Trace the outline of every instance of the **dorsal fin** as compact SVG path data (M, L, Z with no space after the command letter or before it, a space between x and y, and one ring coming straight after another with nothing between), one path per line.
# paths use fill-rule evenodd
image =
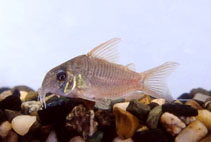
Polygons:
M131 70L134 71L136 71L136 68L134 63L129 63L131 64L127 64L126 67Z
M120 38L114 38L112 39L107 41L99 45L95 48L90 51L87 55L93 57L98 58L111 62L116 62L118 58L118 51L116 47L116 45L120 42Z

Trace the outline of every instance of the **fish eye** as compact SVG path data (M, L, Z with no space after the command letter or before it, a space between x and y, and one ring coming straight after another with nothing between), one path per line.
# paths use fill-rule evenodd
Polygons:
M57 75L57 80L62 81L64 81L66 79L67 75L65 71L62 70L58 72Z

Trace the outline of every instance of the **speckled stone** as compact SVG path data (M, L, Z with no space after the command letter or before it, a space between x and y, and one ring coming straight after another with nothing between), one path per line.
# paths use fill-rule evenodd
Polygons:
M175 142L198 142L204 137L205 137L208 132L207 128L205 127L203 123L197 120L195 121L194 121L190 124L184 129L183 128L182 132L179 133L175 139Z
M92 136L97 130L98 123L94 120L94 111L92 110L87 109L87 108L80 104L80 105L74 107L72 111L70 112L66 118L66 126L68 129L72 129L76 131L82 135L84 139L87 139L88 136Z
M113 112L115 116L116 130L116 131L118 135L121 139L126 139L132 137L135 132L137 129L139 125L139 121L138 118L133 115L129 112L125 111L120 108L116 107L114 107Z
M108 127L112 125L113 124L115 120L114 116L112 112L108 110L97 110L95 113L95 118L99 124L99 125L105 127L103 126L108 126Z

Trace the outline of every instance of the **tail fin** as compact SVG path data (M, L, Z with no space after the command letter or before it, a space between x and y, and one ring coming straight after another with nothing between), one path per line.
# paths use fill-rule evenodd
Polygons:
M178 63L172 62L167 62L159 66L144 72L139 74L144 78L141 81L141 83L142 91L147 94L157 98L163 98L167 100L168 101L172 101L173 99L173 98L170 93L167 86L166 81L167 77L169 76L171 72L175 70L175 69L178 65Z

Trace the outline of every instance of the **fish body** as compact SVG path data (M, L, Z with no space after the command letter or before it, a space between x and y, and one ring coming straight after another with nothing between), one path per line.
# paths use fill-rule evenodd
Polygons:
M51 92L63 96L74 98L81 98L97 102L98 101L119 99L120 98L132 98L135 96L137 99L137 92L145 93L154 97L162 97L168 100L172 100L172 98L165 83L165 80L170 73L178 64L173 62L168 62L162 65L147 71L140 73L138 73L132 70L127 66L121 65L114 62L115 57L116 53L114 49L115 45L119 42L120 39L114 38L98 46L91 51L87 54L78 56L54 68L48 72L43 81L39 96L42 103L45 103L45 94Z

